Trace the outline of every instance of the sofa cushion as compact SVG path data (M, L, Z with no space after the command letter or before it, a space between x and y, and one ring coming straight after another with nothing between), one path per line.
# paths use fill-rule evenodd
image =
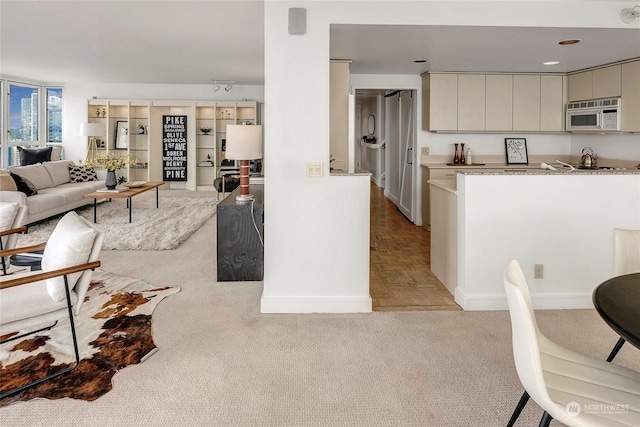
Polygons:
M69 167L74 163L69 160L60 160L58 161L52 161L43 163L44 167L49 174L52 181L53 186L61 185L70 182Z
M20 164L22 166L26 165L30 165L38 163L47 162L51 160L51 155L53 147L47 147L31 149L23 147L17 147L19 152Z
M89 225L72 210L64 216L58 223L46 244L42 260L42 271L49 271L86 263L89 258L97 233L97 231ZM60 301L66 297L63 276L47 280L47 289L51 297L56 301ZM68 275L69 289L73 289L82 272Z
M16 174L26 178L34 184L38 190L53 187L53 182L50 175L42 164L38 163L33 165L12 167L9 170L10 173Z
M0 170L0 191L17 191L17 187L14 180L9 173L3 170Z
M73 183L86 182L91 181L95 181L98 179L95 170L91 167L80 165L69 165L68 170L70 177L70 182Z
M35 185L31 181L26 178L16 174L12 173L10 174L14 181L18 191L25 193L28 196L32 196L38 194L37 189Z

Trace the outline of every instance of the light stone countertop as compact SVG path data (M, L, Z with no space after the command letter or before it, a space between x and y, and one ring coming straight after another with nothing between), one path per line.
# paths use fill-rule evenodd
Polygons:
M466 175L640 175L640 170L636 169L620 170L608 170L598 169L594 170L578 169L572 171L570 170L558 170L557 171L538 169L529 169L522 171L513 171L493 169L457 170L458 173Z
M371 172L363 170L356 170L355 172L351 173L350 173L346 170L339 169L335 169L331 171L330 172L330 176L371 176L372 174Z

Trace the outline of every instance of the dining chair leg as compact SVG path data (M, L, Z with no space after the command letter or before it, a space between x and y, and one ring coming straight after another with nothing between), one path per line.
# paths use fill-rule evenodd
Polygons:
M507 427L512 427L527 403L529 398L529 394L525 391L521 397L507 425Z
M608 357L606 361L611 362L615 357L622 347L625 342L625 338L619 338L613 349Z
M539 427L548 427L550 423L553 419L549 414L545 411L542 417L540 422Z

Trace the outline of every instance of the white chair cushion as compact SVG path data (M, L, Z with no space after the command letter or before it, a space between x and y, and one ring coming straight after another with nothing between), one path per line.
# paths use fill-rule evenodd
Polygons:
M75 212L71 211L64 216L57 224L47 243L43 254L42 265L43 271L49 271L81 264L88 262L89 257L97 234L96 230L84 222ZM47 280L47 289L51 297L56 301L60 301L65 298L64 277L58 277ZM73 289L81 273L75 273L68 276L69 290Z
M16 203L0 202L0 231L8 230L12 228L14 223L14 220L18 211L19 205Z
M13 173L25 178L34 184L38 190L53 187L53 182L50 175L42 164L36 164L25 166L11 167L9 170L10 173Z
M54 187L56 186L70 182L69 166L74 164L69 160L61 160L57 161L44 162L43 165L50 176Z

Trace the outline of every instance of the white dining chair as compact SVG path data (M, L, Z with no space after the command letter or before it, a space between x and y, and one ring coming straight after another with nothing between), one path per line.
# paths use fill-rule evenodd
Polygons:
M519 263L515 260L511 260L504 271L504 284L511 319L514 361L518 375L525 391L507 426L512 426L530 397L545 411L539 426L548 426L551 420L555 419L569 426L627 426L638 425L640 418L640 372L592 358L570 350L556 344L545 337L538 328L527 283Z
M640 230L626 229L615 228L614 231L614 276L617 276L640 272ZM625 342L625 338L619 338L607 359L609 363L615 358Z

